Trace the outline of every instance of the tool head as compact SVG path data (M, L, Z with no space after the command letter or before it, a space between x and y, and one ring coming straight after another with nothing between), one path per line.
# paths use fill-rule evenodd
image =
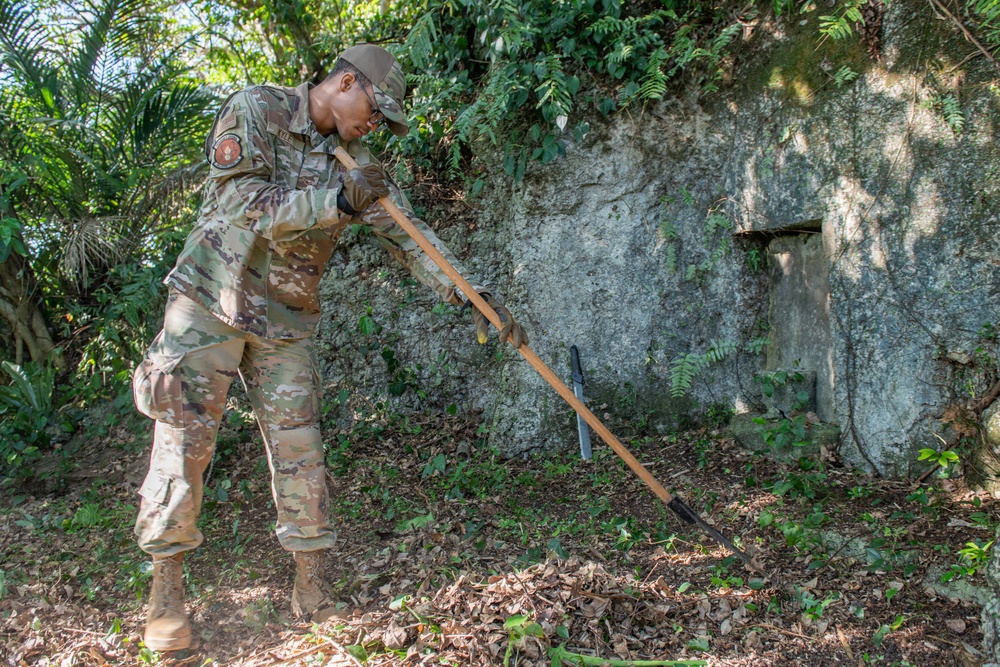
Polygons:
M763 576L767 576L761 565L752 560L746 553L736 547L732 542L713 527L706 523L693 509L687 506L679 497L675 496L667 505L677 516L690 525L696 525L703 531L739 558L747 567Z

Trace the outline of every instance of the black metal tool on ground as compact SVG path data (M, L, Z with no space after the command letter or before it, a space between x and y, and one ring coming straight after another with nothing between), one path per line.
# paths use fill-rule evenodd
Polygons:
M574 395L583 403L583 388L584 378L578 349L576 345L572 345L570 349L572 376ZM577 422L581 457L588 461L592 456L589 427L581 414L577 412Z

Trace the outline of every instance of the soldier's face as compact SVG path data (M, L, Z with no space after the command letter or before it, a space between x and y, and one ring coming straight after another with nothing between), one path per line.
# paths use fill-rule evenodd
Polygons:
M350 84L342 87L344 105L337 121L337 131L340 137L349 140L360 138L378 128L377 124L373 125L370 121L377 109L372 106L372 99L373 91L363 89L359 83L350 73L346 73L344 83Z

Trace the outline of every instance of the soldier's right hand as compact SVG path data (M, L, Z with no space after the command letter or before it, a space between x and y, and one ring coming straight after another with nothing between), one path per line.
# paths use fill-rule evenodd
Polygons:
M344 176L342 185L337 197L337 205L340 210L350 215L355 215L365 210L377 199L389 194L385 175L380 166L373 164L369 164L349 170Z

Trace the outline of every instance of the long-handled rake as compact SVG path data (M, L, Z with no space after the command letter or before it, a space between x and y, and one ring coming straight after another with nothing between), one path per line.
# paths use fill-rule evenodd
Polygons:
M525 343L516 349L535 369L595 431L644 483L679 517L688 524L696 525L711 537L738 557L751 569L766 576L762 568L717 530L708 524L680 498L669 493L612 433L603 424L572 391ZM498 329L502 328L502 323L498 315L434 246L422 234L391 199L386 196L377 200L393 218L475 306ZM349 169L357 167L358 163L342 148L338 147L335 151L336 157Z

